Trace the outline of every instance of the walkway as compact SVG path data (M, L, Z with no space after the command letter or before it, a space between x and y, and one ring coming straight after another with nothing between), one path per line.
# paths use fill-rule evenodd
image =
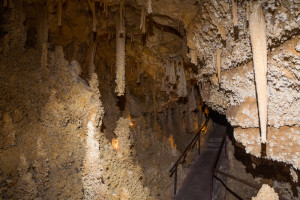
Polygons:
M182 186L177 193L173 200L209 200L210 184L211 179L210 174L210 169L216 154L218 150L218 147L222 139L222 138L226 131L226 127L216 123L212 130L207 139L206 146L202 149L201 147L201 155L197 157L186 178L184 181Z

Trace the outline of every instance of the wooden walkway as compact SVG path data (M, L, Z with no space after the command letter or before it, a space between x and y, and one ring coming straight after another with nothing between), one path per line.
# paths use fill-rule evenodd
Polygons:
M222 138L226 131L226 127L216 123L208 137L206 142L206 146L202 151L201 147L201 155L197 157L187 176L177 194L173 198L173 200L209 200L210 194L210 188L211 174L210 169L216 154L218 150L219 145L222 139Z

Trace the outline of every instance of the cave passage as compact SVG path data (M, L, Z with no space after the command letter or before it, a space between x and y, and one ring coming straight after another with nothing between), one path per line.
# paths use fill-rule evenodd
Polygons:
M185 200L201 199L228 200L245 199L260 200L299 199L300 191L299 178L300 160L300 90L299 86L300 68L300 0L70 0L3 0L0 4L0 200L14 199L23 200L39 199L126 200Z

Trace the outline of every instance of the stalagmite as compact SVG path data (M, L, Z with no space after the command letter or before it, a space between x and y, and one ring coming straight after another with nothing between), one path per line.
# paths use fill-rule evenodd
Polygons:
M260 122L261 140L262 143L266 143L267 116L267 79L266 75L267 71L267 57L266 30L266 26L264 17L263 12L259 4L255 4L253 7L253 11L250 15L249 22L250 34L252 46L253 60L255 76L256 90L258 102L259 118Z
M256 197L252 197L252 200L279 200L279 196L278 195L275 191L273 187L272 189L269 185L265 184L263 184Z
M116 71L116 79L117 87L116 85L115 92L116 92L118 96L120 96L124 95L125 91L125 26L123 12L123 6L121 2L120 9L120 17L117 16L116 19Z
M15 186L14 193L14 198L12 199L37 199L38 192L36 183L34 179L33 175L30 168L30 164L27 160L23 152L20 154L20 158L18 170L18 180Z
M220 85L221 77L221 57L222 49L218 48L216 54L216 69L218 77L218 82Z
M57 7L58 11L58 26L60 26L61 28L62 24L62 10L63 0L58 0L58 6L57 4L58 8Z
M99 134L97 131L97 127L96 114L92 114L90 118L90 120L87 124L87 133L85 142L86 148L85 158L83 162L83 177L82 177L84 192L84 199L88 200L97 199L103 199L101 193L103 189L101 186L101 182L98 180L101 180L101 173L100 157L99 144L98 140L99 138Z
M148 14L152 13L152 0L147 0L147 12Z
M93 32L96 32L96 28L97 24L96 17L95 2L95 0L88 0L88 3L90 7L92 14L92 19L93 23L92 28Z
M236 0L232 0L232 6L233 20L234 26L238 26L238 22L237 9L237 1Z

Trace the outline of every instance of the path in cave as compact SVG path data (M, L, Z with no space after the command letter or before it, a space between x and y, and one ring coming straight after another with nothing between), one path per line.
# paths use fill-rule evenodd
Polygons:
M215 123L214 127L208 137L206 142L206 146L202 151L201 147L201 155L196 158L195 161L181 187L176 195L172 200L208 200L210 196L210 182L211 180L210 169L214 159L217 153L219 145L222 139L222 138L226 131L226 126Z

